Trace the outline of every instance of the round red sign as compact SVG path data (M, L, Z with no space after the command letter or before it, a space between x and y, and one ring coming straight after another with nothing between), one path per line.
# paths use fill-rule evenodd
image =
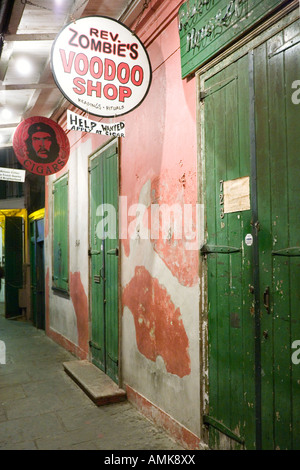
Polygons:
M13 141L13 148L17 158L23 167L30 172L38 175L47 176L58 172L65 166L68 160L70 152L70 146L68 138L62 128L53 120L40 116L26 119L19 124L14 134Z

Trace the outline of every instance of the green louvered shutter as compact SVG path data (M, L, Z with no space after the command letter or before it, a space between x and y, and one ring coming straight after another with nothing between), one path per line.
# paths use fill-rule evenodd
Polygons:
M96 155L91 161L90 176L90 240L91 274L92 336L90 343L93 363L102 370L117 383L118 379L118 268L119 264L118 253L119 242L118 235L118 150L115 144Z
M53 197L54 201L53 232L53 288L67 292L69 287L68 278L69 265L68 244L68 174L54 183Z

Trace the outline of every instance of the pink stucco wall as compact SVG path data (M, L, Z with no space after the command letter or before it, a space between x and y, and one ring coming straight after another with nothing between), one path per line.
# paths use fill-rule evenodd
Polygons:
M195 79L181 80L180 51L177 14L181 1L173 0L168 2L152 1L151 6L145 11L137 33L147 49L150 58L153 74L152 83L148 95L139 107L121 118L125 121L126 137L121 139L120 152L120 196L127 196L127 208L139 202L142 189L147 182L150 187L150 204L158 204L179 205L184 215L184 204L192 204L194 208L197 201L196 112ZM198 279L198 257L193 250L187 250L183 232L183 239L175 240L173 235L170 240L162 239L151 239L153 249L180 284L186 287L196 286ZM85 141L91 140L93 152L106 142L108 138L92 134L85 134L74 132L67 132L71 145L70 159L75 158L75 152ZM75 309L77 317L83 314L83 318L77 318L78 328L86 330L83 324L88 319L86 293L83 289L76 293L76 304L86 308ZM124 306L131 297L130 307L134 316L138 317L138 303L131 302L135 297L134 292L141 279L137 278L124 287L126 294L123 299ZM125 237L122 241L125 256L130 257L130 238L125 224L132 223L132 217L121 214L121 221L125 221L120 229ZM162 302L155 287L153 291L158 299L151 299L151 307L145 298L145 307L153 312L154 317L159 314L154 307ZM168 357L168 342L159 346L160 355ZM148 283L155 286L158 280L151 277L151 273L146 277ZM181 360L186 362L186 371L190 360L188 354L183 354ZM148 211L148 228L151 223L150 205ZM174 322L174 334L179 326ZM83 332L78 330L78 337L82 338ZM94 116L87 116L92 119L102 120ZM195 211L193 217L193 228L195 225ZM71 278L81 275L71 273ZM118 122L120 118L108 120ZM178 375L183 367L179 365ZM164 286L167 294L169 286ZM46 233L49 228L46 221ZM141 338L136 338L139 345Z
M197 327L199 318L198 273L198 251L187 249L186 238L175 239L172 232L169 239L151 237L142 244L129 237L128 229L134 217L124 213L124 207L121 207L121 243L120 270L122 323L119 330L123 342L130 344L130 348L122 347L121 354L123 377L128 386L148 399L197 434L199 430L196 410L184 411L185 396L194 401L197 409L199 401L199 350ZM151 224L151 206L156 204L181 207L183 216L185 204L190 204L195 210L197 195L196 78L182 80L177 14L182 1L174 0L166 1L152 0L142 19L136 32L146 47L151 61L153 76L150 91L140 106L127 115L113 119L103 119L104 123L125 120L126 137L120 139L120 196L127 198L125 210L140 202L146 205L144 222L148 228ZM88 351L88 273L76 271L69 274L73 284L71 296L76 316L79 350ZM70 161L82 159L83 146L88 143L89 155L83 155L87 162L89 156L109 140L107 137L70 131L68 135L71 145ZM151 382L152 373L132 362L134 354L139 354L150 367L158 358L164 362L164 368L156 374L169 374L168 381L175 382L160 393ZM176 386L184 378L182 403L177 399ZM86 219L88 224L88 192L82 196L79 189L79 197L86 198ZM141 261L143 250L147 250L147 260ZM195 211L193 211L192 225L195 229ZM70 106L72 110L84 115L82 111ZM81 179L89 177L87 173L79 175ZM74 168L69 165L71 180ZM65 122L65 114L60 121L62 126ZM86 116L91 119L103 120L94 116ZM128 315L133 326L133 330L128 321ZM127 339L134 335L134 341ZM79 230L88 229L82 226Z
M128 207L139 202L142 189L148 181L150 188L150 204L180 205L184 213L184 205L197 203L196 112L195 79L182 81L177 17L174 13L179 2L172 1L159 10L148 12L149 19L153 14L151 24L141 36L147 48L152 65L153 77L151 88L148 95L140 107L126 117L126 127L127 133L121 148L121 195L126 195ZM182 322L175 320L181 314L180 310L176 310L164 281L153 277L141 267L137 269L132 279L124 288L123 305L129 307L137 327L144 317L144 324L155 324L155 334L146 337L147 328L136 328L138 350L154 361L157 355L163 356L167 368L180 377L190 373L189 345L177 343L178 358L169 365L172 352L170 338L180 337L188 342ZM198 281L198 257L195 251L186 249L185 240L174 240L174 236L169 240L161 238L150 240L154 250L181 285L187 287L196 285ZM122 241L125 255L130 256L131 242L129 238ZM163 30L160 25L165 18L169 18L169 23ZM151 222L150 208L149 207L148 228ZM148 287L144 296L141 286ZM145 314L141 318L141 305ZM158 285L163 282L164 287Z

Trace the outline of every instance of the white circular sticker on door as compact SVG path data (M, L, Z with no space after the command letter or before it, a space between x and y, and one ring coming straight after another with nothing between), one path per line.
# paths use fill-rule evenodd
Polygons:
M252 246L253 242L253 238L252 234L247 234L245 237L245 242L247 246Z

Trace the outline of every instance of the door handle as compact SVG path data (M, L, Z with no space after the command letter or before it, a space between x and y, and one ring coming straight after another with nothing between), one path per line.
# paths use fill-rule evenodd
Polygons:
M100 277L100 281L101 283L101 278L104 282L106 281L104 267L103 265L100 270L99 277Z
M264 306L268 314L270 313L270 289L268 285L265 289L263 296L263 298Z
M116 249L112 249L106 252L108 255L113 255L117 256L119 255L119 251L118 248L114 248Z

